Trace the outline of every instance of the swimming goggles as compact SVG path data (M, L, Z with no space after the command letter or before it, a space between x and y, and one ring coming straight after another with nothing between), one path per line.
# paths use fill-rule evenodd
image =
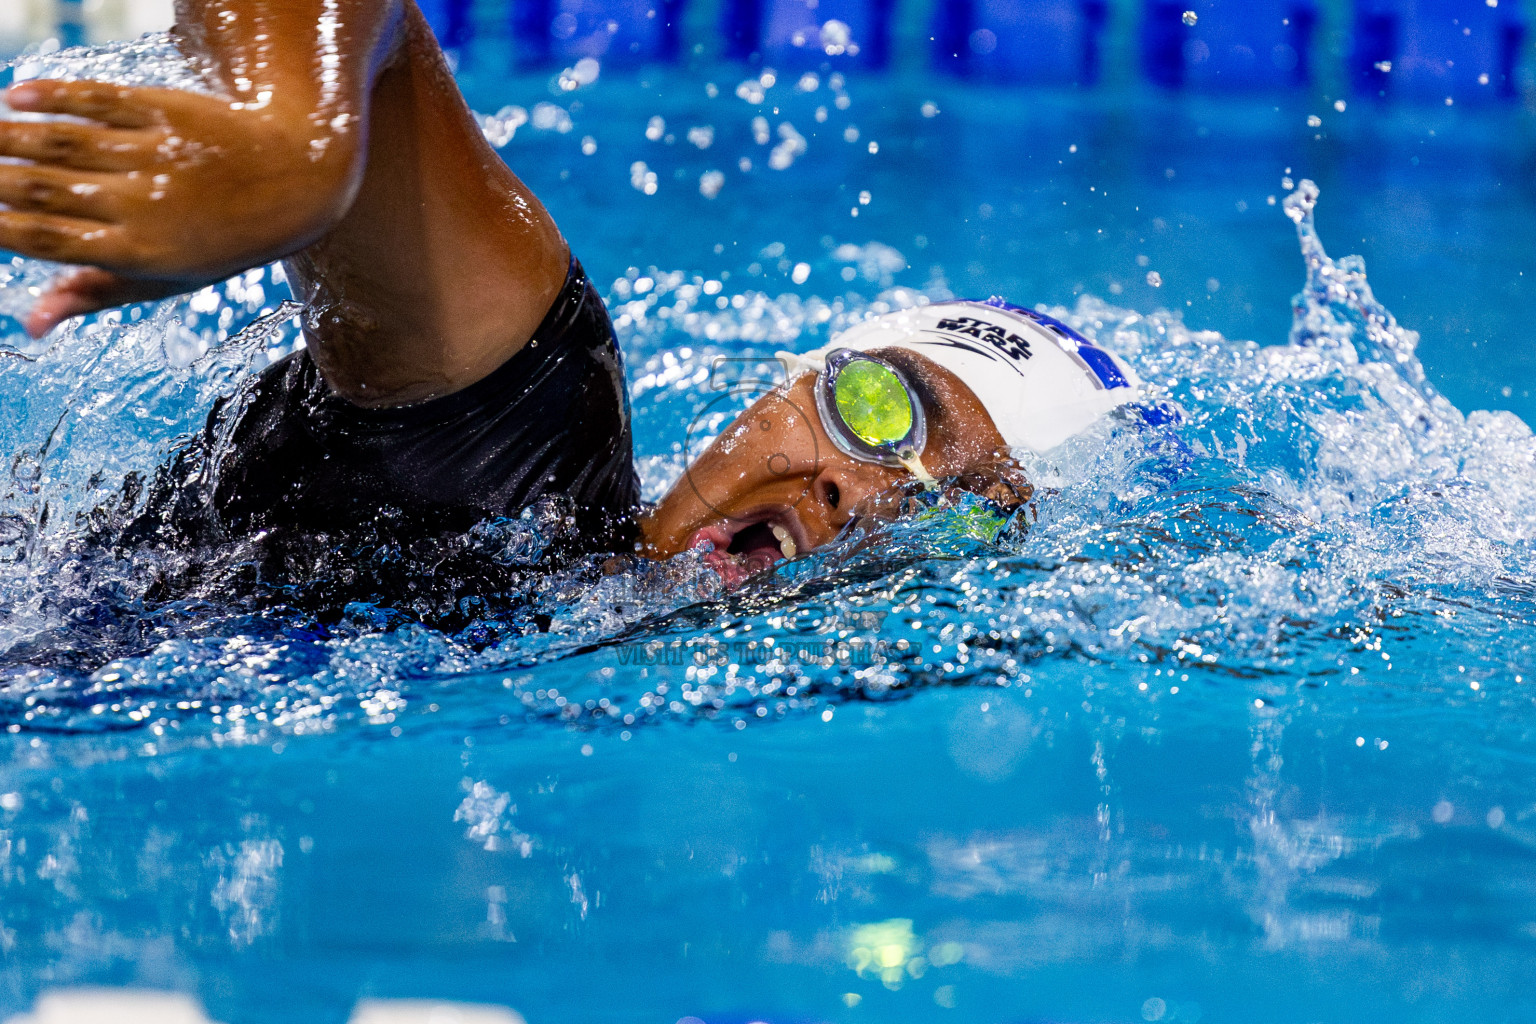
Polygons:
M836 447L845 454L858 460L894 467L909 467L922 451L926 440L926 427L922 404L904 374L883 359L843 347L829 352L814 387L817 406L823 426Z

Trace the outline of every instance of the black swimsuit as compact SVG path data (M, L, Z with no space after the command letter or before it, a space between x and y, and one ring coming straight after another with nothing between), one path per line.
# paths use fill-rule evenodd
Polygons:
M113 538L121 548L141 545L214 548L257 543L262 582L289 589L307 583L293 567L324 549L362 561L395 562L396 556L378 552L437 552L426 557L439 569L444 550L464 548L466 531L489 518L514 517L536 503L563 508L558 555L630 550L639 496L623 367L606 307L578 263L572 260L567 281L530 342L489 376L452 395L408 406L372 409L357 406L330 392L306 350L275 363L215 407L202 434L157 473L141 512ZM363 586L356 597L389 600L395 586L377 581ZM465 551L465 564L485 561ZM338 592L325 599L328 605L348 595Z

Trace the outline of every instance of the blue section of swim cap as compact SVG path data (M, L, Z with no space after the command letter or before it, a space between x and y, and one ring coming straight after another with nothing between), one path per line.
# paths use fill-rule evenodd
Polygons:
M1121 387L1129 387L1129 383L1118 366L1106 352L1090 344L1079 343L1078 354L1094 372L1106 389Z
M1106 390L1131 385L1112 358L1082 335L1067 325L1049 316L1030 309L1012 304L1000 297L994 295L982 304L1019 314L1074 341L1078 348L1078 353Z

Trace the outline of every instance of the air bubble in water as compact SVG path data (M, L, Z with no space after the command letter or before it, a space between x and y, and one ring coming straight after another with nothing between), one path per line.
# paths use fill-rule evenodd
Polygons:
M1198 20L1198 16L1196 12L1192 10L1187 10L1183 12L1182 19L1184 25L1192 27L1196 25Z

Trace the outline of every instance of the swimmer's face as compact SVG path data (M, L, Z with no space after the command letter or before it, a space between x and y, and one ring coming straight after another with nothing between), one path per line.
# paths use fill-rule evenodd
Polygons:
M715 550L705 558L729 585L831 541L853 518L870 514L879 499L914 478L907 470L862 462L844 454L834 444L819 419L813 389L816 375L803 374L788 386L767 394L736 419L692 464L642 524L648 554L664 558L711 542ZM992 421L972 392L951 373L909 350L892 348L874 352L905 372L925 409L928 436L920 459L931 475L940 479L972 473L995 482L1008 499L1028 498L1029 486Z

